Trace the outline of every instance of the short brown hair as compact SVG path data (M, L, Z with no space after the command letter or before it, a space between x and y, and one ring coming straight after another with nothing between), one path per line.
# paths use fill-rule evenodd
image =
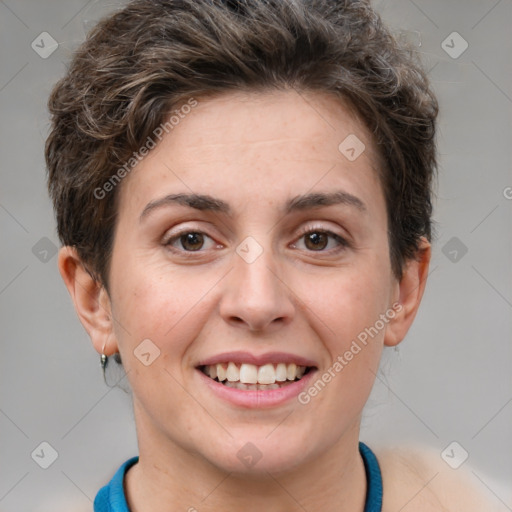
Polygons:
M332 93L352 105L368 127L384 164L380 172L387 208L391 265L395 276L401 279L404 261L417 255L421 236L431 239L431 188L436 167L435 128L438 106L425 74L412 52L398 43L366 1L337 0L137 0L98 23L75 54L66 76L55 86L49 100L52 125L46 145L49 190L55 209L60 240L65 245L74 246L88 271L106 287L116 222L118 187L99 199L96 193L132 156L175 108L191 98L238 90L255 91L287 88Z

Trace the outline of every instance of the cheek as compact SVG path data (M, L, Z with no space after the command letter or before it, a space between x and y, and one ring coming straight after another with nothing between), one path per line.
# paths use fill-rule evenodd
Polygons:
M325 276L317 280L308 279L308 283L303 283L301 297L309 309L318 317L319 325L323 325L323 331L328 334L328 339L333 339L335 344L341 349L367 327L373 325L387 308L389 292L389 281L386 273L368 268L364 271L346 268L338 270L329 276Z
M133 351L142 340L149 339L165 354L170 353L175 361L179 360L178 356L185 351L188 343L197 336L201 326L210 313L211 306L208 301L208 292L215 284L218 278L195 272L182 273L148 265L130 265L128 261L124 267L126 274L118 277L114 302L117 306L115 312L121 326L119 330L121 349Z
M313 288L309 288L308 307L311 311L309 317L328 354L328 358L312 385L306 392L315 410L325 413L324 421L331 421L331 416L339 417L345 415L347 421L355 418L360 413L370 394L378 369L383 347L383 339L386 325L379 319L387 310L387 282L379 271L355 272L340 269L338 274L320 282Z
M381 260L367 266L365 271L360 271L344 279L337 289L331 289L330 297L332 301L331 318L336 334L330 350L333 360L338 362L335 369L340 377L337 384L344 395L346 401L353 405L365 402L373 385L379 365L382 352L384 335L389 318L385 314L389 311L388 298L390 293L388 276L390 267ZM347 389L352 391L347 395L342 391Z

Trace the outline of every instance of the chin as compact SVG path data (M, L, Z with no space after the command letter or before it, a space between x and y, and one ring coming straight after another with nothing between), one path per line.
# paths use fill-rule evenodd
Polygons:
M241 476L263 477L268 478L268 473L284 473L292 471L305 462L309 455L304 452L304 443L300 442L291 444L289 438L285 439L277 437L273 439L266 439L259 436L247 436L231 438L229 444L223 448L219 447L214 454L209 453L205 455L209 462L222 471L237 474ZM296 455L300 453L300 458Z

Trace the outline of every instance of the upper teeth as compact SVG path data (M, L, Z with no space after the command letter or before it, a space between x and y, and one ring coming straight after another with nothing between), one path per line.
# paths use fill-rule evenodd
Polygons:
M297 378L301 378L305 372L306 366L298 366L293 363L287 364L283 363L275 364L267 364L260 366L244 363L238 365L232 361L228 363L222 363L214 365L205 365L203 371L213 379L217 377L219 381L241 382L245 384L272 384L276 382L283 382L287 380L293 381Z

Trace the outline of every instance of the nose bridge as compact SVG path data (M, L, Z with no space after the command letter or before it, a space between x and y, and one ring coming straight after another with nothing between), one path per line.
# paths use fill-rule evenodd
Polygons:
M221 313L225 320L231 322L242 323L251 330L260 330L277 323L287 323L293 316L294 308L287 288L281 281L279 274L280 265L269 243L264 246L253 237L248 237L238 245L234 257L234 267L225 293L222 300Z
M239 255L235 264L235 272L240 284L240 294L245 295L249 298L258 299L266 298L265 303L269 303L270 299L278 293L277 289L279 282L276 276L276 266L272 252L268 249L262 251L260 255L252 259L247 260ZM250 249L249 254L251 254L254 250Z

